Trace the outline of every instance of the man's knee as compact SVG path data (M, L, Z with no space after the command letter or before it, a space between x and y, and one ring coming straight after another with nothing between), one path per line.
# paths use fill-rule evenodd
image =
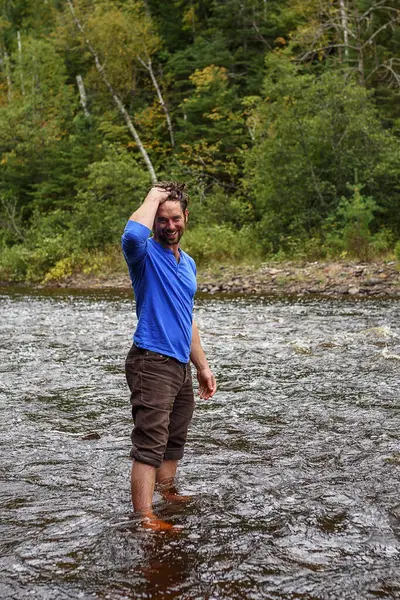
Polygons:
M156 469L160 467L162 462L164 458L164 454L157 453L151 450L142 450L138 449L134 444L131 450L130 457L134 460L155 467Z

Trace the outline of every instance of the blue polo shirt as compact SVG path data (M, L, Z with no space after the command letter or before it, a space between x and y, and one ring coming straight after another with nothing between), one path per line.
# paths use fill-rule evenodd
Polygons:
M149 236L151 232L146 226L131 220L126 225L122 239L122 248L128 267L136 301L136 310L138 322L133 338L136 346L173 357L184 363L189 361L192 332L192 323L193 301L196 290L196 268L194 260L180 248L180 261L177 262L172 250L164 247Z

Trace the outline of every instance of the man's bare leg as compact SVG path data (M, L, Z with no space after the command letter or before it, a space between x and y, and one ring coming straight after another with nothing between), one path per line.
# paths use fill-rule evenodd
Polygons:
M175 502L185 502L190 500L191 496L183 496L179 494L175 486L175 478L178 464L178 460L164 460L156 472L156 481L158 485L158 489L165 500Z
M157 518L153 512L152 505L156 476L156 468L150 465L134 460L132 464L131 477L131 486L132 502L134 511L142 517L142 523L144 527L156 531L164 531L173 529L173 526Z

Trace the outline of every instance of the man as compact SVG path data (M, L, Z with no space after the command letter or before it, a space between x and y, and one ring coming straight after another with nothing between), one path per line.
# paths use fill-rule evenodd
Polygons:
M143 203L130 217L122 237L122 245L135 294L138 323L133 340L133 345L126 358L126 375L131 394L132 413L135 426L132 433L132 462L131 483L132 501L135 512L140 515L144 526L155 531L171 529L171 525L157 518L153 513L152 501L156 482L166 500L184 501L184 497L178 495L174 483L178 462L183 456L185 442L194 407L194 399L189 358L197 369L200 398L210 399L216 391L216 383L201 345L198 329L192 318L193 300L196 289L196 268L193 259L180 249L180 241L188 221L188 197L183 191L184 185L171 182L154 185ZM153 228L153 238L149 236Z

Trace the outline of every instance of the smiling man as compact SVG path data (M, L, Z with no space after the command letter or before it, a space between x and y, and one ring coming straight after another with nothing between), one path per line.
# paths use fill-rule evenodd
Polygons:
M122 237L122 247L129 270L135 297L138 323L125 364L127 381L130 389L133 420L131 490L134 510L140 515L144 526L153 530L166 530L173 527L156 517L151 506L156 482L165 499L171 501L185 501L185 497L179 495L175 487L175 478L178 462L183 456L187 433L194 409L194 400L190 361L196 366L200 398L210 399L216 391L216 383L201 345L198 329L193 319L193 300L196 289L196 267L193 259L180 248L179 243L188 222L188 197L184 190L184 184L168 182L155 185L137 211L130 217ZM153 228L153 238L149 236Z

